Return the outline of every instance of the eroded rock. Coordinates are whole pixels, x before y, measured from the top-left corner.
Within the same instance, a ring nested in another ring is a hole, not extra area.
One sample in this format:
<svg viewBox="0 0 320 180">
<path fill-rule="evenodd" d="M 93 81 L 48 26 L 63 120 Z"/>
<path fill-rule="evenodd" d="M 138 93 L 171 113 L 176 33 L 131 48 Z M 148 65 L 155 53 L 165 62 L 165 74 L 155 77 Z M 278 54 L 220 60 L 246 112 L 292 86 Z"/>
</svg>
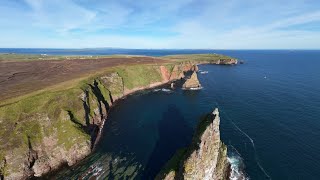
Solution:
<svg viewBox="0 0 320 180">
<path fill-rule="evenodd" d="M 230 165 L 227 159 L 227 148 L 221 140 L 220 137 L 220 132 L 219 128 L 220 122 L 219 112 L 217 108 L 203 120 L 200 123 L 194 136 L 193 141 L 190 147 L 185 151 L 183 156 L 179 155 L 182 159 L 174 164 L 179 167 L 168 167 L 168 165 L 172 165 L 172 162 L 168 164 L 160 174 L 155 179 L 161 179 L 172 180 L 176 179 L 193 180 L 224 180 L 228 178 L 230 173 Z M 174 159 L 175 157 L 171 158 Z"/>
<path fill-rule="evenodd" d="M 200 88 L 201 88 L 201 85 L 198 79 L 197 74 L 194 70 L 190 78 L 186 80 L 186 81 L 183 85 L 182 87 L 185 89 Z"/>
</svg>

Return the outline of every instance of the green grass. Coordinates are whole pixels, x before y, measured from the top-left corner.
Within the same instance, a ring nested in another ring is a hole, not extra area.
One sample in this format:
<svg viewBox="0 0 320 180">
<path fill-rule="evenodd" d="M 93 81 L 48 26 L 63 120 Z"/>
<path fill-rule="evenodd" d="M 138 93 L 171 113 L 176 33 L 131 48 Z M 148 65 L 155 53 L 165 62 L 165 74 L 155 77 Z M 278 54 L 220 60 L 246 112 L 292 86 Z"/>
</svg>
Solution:
<svg viewBox="0 0 320 180">
<path fill-rule="evenodd" d="M 201 117 L 200 121 L 193 136 L 193 139 L 191 144 L 189 147 L 181 149 L 178 150 L 172 158 L 168 161 L 164 167 L 160 172 L 157 177 L 157 179 L 163 179 L 165 175 L 172 171 L 178 171 L 181 164 L 181 163 L 185 162 L 185 161 L 193 152 L 199 148 L 199 144 L 201 140 L 201 137 L 203 133 L 208 127 L 212 122 L 212 119 L 210 118 L 210 114 L 204 115 L 206 116 Z"/>
<path fill-rule="evenodd" d="M 19 145 L 26 144 L 26 137 L 29 136 L 32 142 L 38 144 L 42 142 L 43 136 L 47 136 L 52 134 L 56 131 L 60 145 L 64 143 L 66 144 L 71 143 L 70 139 L 77 139 L 81 138 L 84 139 L 88 138 L 83 132 L 79 131 L 79 128 L 72 122 L 68 118 L 70 117 L 66 113 L 67 110 L 72 111 L 81 124 L 85 124 L 84 119 L 84 112 L 82 102 L 79 96 L 83 91 L 79 88 L 72 89 L 68 89 L 64 91 L 41 93 L 37 95 L 29 97 L 12 104 L 6 105 L 0 108 L 0 131 L 0 141 L 3 148 L 7 149 L 19 147 Z"/>
<path fill-rule="evenodd" d="M 20 148 L 22 152 L 26 150 L 28 136 L 33 144 L 38 145 L 42 143 L 44 137 L 55 135 L 58 139 L 58 144 L 63 145 L 68 149 L 78 142 L 84 142 L 90 139 L 89 135 L 82 130 L 79 124 L 85 125 L 85 113 L 81 96 L 84 90 L 88 90 L 89 98 L 88 103 L 90 107 L 90 117 L 96 116 L 94 109 L 98 108 L 98 103 L 97 98 L 92 89 L 88 84 L 93 84 L 95 79 L 97 82 L 97 86 L 101 92 L 102 98 L 110 103 L 109 92 L 108 88 L 98 77 L 104 74 L 100 74 L 99 76 L 95 75 L 83 80 L 72 82 L 72 86 L 65 89 L 62 87 L 50 89 L 34 94 L 25 97 L 16 101 L 4 104 L 0 108 L 0 148 L 5 151 L 11 149 Z M 126 88 L 132 89 L 136 87 L 146 86 L 152 83 L 161 81 L 159 66 L 147 65 L 136 65 L 132 66 L 124 66 L 112 69 L 117 72 L 123 81 Z M 71 121 L 70 116 L 68 112 L 72 114 L 74 122 Z"/>
<path fill-rule="evenodd" d="M 118 74 L 123 78 L 124 86 L 129 89 L 132 89 L 136 87 L 141 87 L 146 86 L 152 83 L 161 81 L 162 79 L 159 68 L 159 66 L 149 65 L 135 65 L 133 66 L 119 67 L 115 69 Z"/>
<path fill-rule="evenodd" d="M 165 66 L 169 73 L 171 74 L 172 70 L 173 71 L 175 64 L 166 64 Z"/>
<path fill-rule="evenodd" d="M 109 92 L 113 95 L 123 95 L 123 89 L 122 85 L 127 89 L 133 89 L 139 87 L 144 87 L 156 82 L 160 82 L 162 78 L 159 67 L 159 65 L 133 65 L 129 66 L 122 66 L 106 69 L 87 76 L 60 83 L 54 86 L 45 88 L 29 94 L 7 100 L 0 103 L 0 155 L 5 154 L 9 151 L 13 151 L 17 153 L 24 154 L 27 150 L 28 136 L 32 144 L 37 145 L 43 143 L 43 138 L 51 136 L 57 137 L 58 146 L 63 145 L 67 151 L 75 144 L 90 141 L 90 136 L 80 127 L 86 125 L 85 118 L 85 112 L 81 98 L 81 94 L 85 91 L 89 91 L 89 96 L 90 116 L 93 117 L 96 115 L 93 110 L 98 108 L 98 103 L 97 98 L 92 89 L 88 84 L 92 84 L 96 80 L 99 89 L 104 100 L 110 103 Z M 171 72 L 176 64 L 183 63 L 187 61 L 194 61 L 192 62 L 215 60 L 219 58 L 226 58 L 226 56 L 216 55 L 178 55 L 176 56 L 166 56 L 162 58 L 172 61 L 166 64 L 162 64 Z M 0 60 L 7 60 L 11 58 L 17 61 L 23 61 L 34 60 L 40 57 L 40 55 L 6 55 L 0 54 Z M 174 169 L 178 166 L 179 159 L 186 153 L 186 150 L 180 150 L 177 154 L 168 164 L 169 170 Z M 105 82 L 100 77 L 109 75 L 113 73 L 117 73 L 114 82 Z M 197 132 L 201 132 L 209 122 L 205 121 L 200 124 Z"/>
<path fill-rule="evenodd" d="M 51 60 L 70 60 L 81 59 L 83 60 L 88 59 L 92 59 L 111 58 L 116 58 L 133 57 L 137 57 L 134 55 L 105 55 L 93 56 L 87 55 L 89 56 L 79 55 L 67 55 L 69 56 L 61 55 L 47 55 L 29 54 L 18 54 L 4 53 L 0 53 L 0 61 L 19 61 L 17 62 L 24 61 L 32 61 Z"/>
<path fill-rule="evenodd" d="M 182 161 L 183 157 L 184 157 L 187 150 L 187 148 L 180 148 L 182 149 L 178 149 L 174 155 L 165 165 L 158 174 L 159 175 L 155 178 L 158 179 L 163 179 L 165 175 L 169 174 L 172 170 L 173 171 L 177 172 L 179 170 L 180 164 Z"/>
<path fill-rule="evenodd" d="M 231 59 L 233 58 L 228 56 L 217 54 L 183 54 L 185 55 L 181 54 L 183 55 L 172 55 L 161 57 L 164 59 L 176 61 L 180 62 L 183 61 L 193 61 L 198 62 L 209 61 L 207 62 L 213 61 L 217 61 L 221 59 Z"/>
</svg>

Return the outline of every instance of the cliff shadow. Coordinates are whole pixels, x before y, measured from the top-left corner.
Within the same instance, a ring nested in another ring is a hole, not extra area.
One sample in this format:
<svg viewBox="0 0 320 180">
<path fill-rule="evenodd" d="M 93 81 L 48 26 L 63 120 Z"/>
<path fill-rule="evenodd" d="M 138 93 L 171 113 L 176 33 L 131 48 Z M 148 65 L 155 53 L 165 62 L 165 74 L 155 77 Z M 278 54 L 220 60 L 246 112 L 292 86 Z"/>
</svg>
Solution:
<svg viewBox="0 0 320 180">
<path fill-rule="evenodd" d="M 88 126 L 90 123 L 90 108 L 86 101 L 84 100 L 82 100 L 84 111 L 85 109 L 85 117 L 86 125 Z M 86 89 L 84 92 L 86 97 L 88 98 L 89 97 L 89 93 Z"/>
<path fill-rule="evenodd" d="M 98 86 L 98 82 L 95 80 L 92 86 L 90 83 L 89 85 L 91 88 L 98 101 L 99 105 L 99 110 L 101 117 L 101 119 L 105 118 L 103 116 L 103 108 L 108 112 L 110 108 L 109 104 L 108 103 L 102 93 Z"/>
<path fill-rule="evenodd" d="M 194 72 L 195 71 L 184 71 L 183 73 L 186 78 L 190 78 L 191 76 Z"/>
<path fill-rule="evenodd" d="M 67 111 L 67 112 L 71 121 L 79 130 L 84 132 L 85 133 L 90 135 L 91 137 L 90 141 L 91 143 L 91 150 L 93 149 L 97 136 L 99 129 L 98 125 L 94 124 L 87 123 L 85 127 L 83 124 L 80 123 L 80 122 L 74 115 L 72 111 L 68 110 Z M 86 111 L 86 115 L 87 117 L 87 113 Z"/>
<path fill-rule="evenodd" d="M 146 164 L 144 172 L 141 179 L 154 179 L 156 175 L 157 175 L 167 162 L 167 161 L 171 159 L 178 149 L 183 148 L 189 144 L 191 140 L 193 132 L 193 128 L 189 127 L 181 113 L 179 109 L 174 105 L 170 105 L 167 110 L 167 111 L 163 113 L 162 120 L 158 124 L 159 139 L 158 139 L 149 159 L 147 164 Z"/>
</svg>

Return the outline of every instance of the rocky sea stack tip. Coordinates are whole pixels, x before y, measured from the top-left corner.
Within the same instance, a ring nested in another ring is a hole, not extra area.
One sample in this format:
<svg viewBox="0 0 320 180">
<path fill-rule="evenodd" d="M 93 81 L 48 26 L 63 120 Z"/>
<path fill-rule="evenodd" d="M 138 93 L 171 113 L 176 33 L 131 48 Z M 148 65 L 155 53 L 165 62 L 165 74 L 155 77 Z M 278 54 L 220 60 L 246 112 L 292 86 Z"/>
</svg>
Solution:
<svg viewBox="0 0 320 180">
<path fill-rule="evenodd" d="M 229 178 L 230 172 L 230 164 L 227 159 L 227 146 L 221 141 L 220 136 L 220 119 L 219 112 L 217 108 L 215 108 L 212 113 L 208 114 L 207 117 L 201 120 L 194 135 L 192 143 L 189 147 L 184 149 L 178 150 L 174 157 L 170 160 L 156 178 L 157 179 L 174 180 L 178 180 L 182 179 L 187 180 L 201 180 L 205 179 L 212 180 L 225 180 Z"/>
</svg>

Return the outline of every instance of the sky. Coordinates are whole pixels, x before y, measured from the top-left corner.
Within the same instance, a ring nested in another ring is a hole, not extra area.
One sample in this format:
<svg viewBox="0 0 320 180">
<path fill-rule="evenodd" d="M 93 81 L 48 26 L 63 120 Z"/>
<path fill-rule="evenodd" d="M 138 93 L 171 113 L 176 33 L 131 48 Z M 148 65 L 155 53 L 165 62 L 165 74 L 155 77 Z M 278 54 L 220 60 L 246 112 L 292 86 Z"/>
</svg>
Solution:
<svg viewBox="0 0 320 180">
<path fill-rule="evenodd" d="M 320 0 L 315 0 L 0 0 L 0 48 L 97 48 L 101 47 L 163 49 L 320 49 Z"/>
</svg>

